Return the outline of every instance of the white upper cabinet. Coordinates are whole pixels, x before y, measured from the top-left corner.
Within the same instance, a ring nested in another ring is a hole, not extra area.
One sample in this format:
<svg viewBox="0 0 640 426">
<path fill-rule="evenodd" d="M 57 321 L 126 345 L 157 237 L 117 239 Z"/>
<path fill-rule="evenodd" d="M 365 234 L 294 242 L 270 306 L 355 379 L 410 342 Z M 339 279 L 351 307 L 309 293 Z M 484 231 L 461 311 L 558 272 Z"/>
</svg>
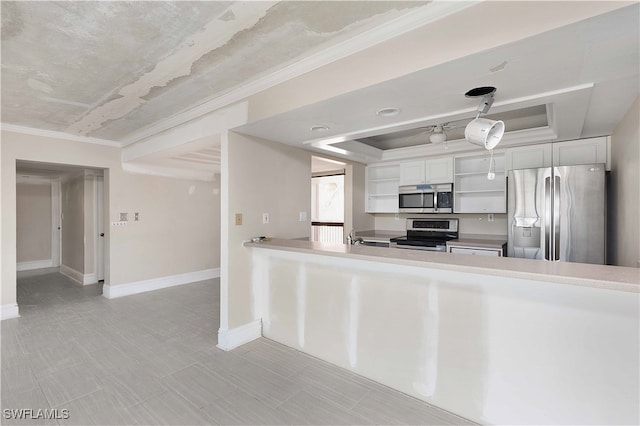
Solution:
<svg viewBox="0 0 640 426">
<path fill-rule="evenodd" d="M 400 184 L 400 165 L 396 163 L 394 164 L 387 164 L 367 166 L 365 170 L 366 179 L 365 183 L 366 201 L 366 213 L 394 213 L 398 212 L 398 187 Z"/>
<path fill-rule="evenodd" d="M 563 142 L 553 143 L 553 166 L 565 166 L 585 164 L 603 163 L 607 163 L 607 137 L 594 138 Z"/>
<path fill-rule="evenodd" d="M 400 163 L 400 185 L 409 185 L 426 184 L 426 176 L 425 172 L 426 168 L 426 164 L 425 160 L 420 160 L 416 161 L 406 161 Z"/>
<path fill-rule="evenodd" d="M 552 151 L 551 144 L 542 144 L 511 148 L 507 152 L 507 170 L 511 170 L 535 168 L 550 167 L 552 164 Z"/>
<path fill-rule="evenodd" d="M 455 158 L 454 209 L 454 213 L 506 213 L 506 184 L 505 153 L 494 153 L 492 161 L 490 153 L 487 152 L 481 155 L 462 155 Z M 490 179 L 488 175 L 491 170 L 494 176 Z"/>
<path fill-rule="evenodd" d="M 400 163 L 400 185 L 436 184 L 437 183 L 451 183 L 453 180 L 453 157 L 444 157 L 426 160 L 406 161 Z"/>
<path fill-rule="evenodd" d="M 453 182 L 454 166 L 454 162 L 453 157 L 445 157 L 428 160 L 426 160 L 426 183 L 432 184 L 441 183 L 449 183 Z"/>
<path fill-rule="evenodd" d="M 607 137 L 600 137 L 587 139 L 542 144 L 510 148 L 507 151 L 507 170 L 547 167 L 554 166 L 563 166 L 600 163 L 606 163 L 609 171 L 609 165 L 607 161 Z"/>
</svg>

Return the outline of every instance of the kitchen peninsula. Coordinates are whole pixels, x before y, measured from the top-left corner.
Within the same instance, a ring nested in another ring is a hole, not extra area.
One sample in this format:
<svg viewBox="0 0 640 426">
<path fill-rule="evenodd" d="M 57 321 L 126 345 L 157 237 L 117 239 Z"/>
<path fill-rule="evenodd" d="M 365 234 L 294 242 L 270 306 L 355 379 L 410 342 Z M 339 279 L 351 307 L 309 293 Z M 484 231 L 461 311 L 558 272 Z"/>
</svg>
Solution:
<svg viewBox="0 0 640 426">
<path fill-rule="evenodd" d="M 348 369 L 474 421 L 487 424 L 547 423 L 638 423 L 640 344 L 640 270 L 631 268 L 465 255 L 374 247 L 320 244 L 302 241 L 273 239 L 269 241 L 244 244 L 254 252 L 253 288 L 259 289 L 257 305 L 264 336 Z"/>
</svg>

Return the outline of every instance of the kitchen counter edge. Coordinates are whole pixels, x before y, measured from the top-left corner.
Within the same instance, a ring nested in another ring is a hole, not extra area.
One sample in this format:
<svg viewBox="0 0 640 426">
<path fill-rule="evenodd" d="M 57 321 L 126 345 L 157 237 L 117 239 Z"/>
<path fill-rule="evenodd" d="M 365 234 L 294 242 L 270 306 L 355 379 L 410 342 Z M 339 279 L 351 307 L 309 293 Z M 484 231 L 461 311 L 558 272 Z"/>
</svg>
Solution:
<svg viewBox="0 0 640 426">
<path fill-rule="evenodd" d="M 553 262 L 516 258 L 489 257 L 401 249 L 340 244 L 326 244 L 299 240 L 277 239 L 269 239 L 258 242 L 244 242 L 245 247 L 277 250 L 373 261 L 409 266 L 427 267 L 462 272 L 502 276 L 595 288 L 636 293 L 640 293 L 640 269 L 636 268 L 564 262 Z"/>
</svg>

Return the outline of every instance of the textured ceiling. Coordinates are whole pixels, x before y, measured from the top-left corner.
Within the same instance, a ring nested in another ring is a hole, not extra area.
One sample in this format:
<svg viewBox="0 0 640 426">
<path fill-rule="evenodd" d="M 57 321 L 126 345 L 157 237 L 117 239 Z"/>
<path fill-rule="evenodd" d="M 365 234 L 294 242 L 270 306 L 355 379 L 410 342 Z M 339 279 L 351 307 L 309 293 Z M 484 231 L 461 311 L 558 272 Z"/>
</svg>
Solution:
<svg viewBox="0 0 640 426">
<path fill-rule="evenodd" d="M 2 123 L 17 125 L 118 141 L 138 130 L 228 92 L 241 85 L 282 68 L 296 61 L 424 5 L 426 2 L 345 1 L 223 2 L 18 2 L 2 1 Z"/>
</svg>

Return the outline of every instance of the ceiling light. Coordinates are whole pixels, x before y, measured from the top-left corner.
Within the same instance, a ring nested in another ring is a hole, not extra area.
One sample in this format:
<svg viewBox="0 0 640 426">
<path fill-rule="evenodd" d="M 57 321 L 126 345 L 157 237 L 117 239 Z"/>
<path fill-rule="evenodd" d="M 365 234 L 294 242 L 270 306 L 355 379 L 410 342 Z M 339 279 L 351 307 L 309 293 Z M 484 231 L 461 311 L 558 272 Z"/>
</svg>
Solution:
<svg viewBox="0 0 640 426">
<path fill-rule="evenodd" d="M 430 142 L 436 144 L 444 142 L 447 140 L 446 134 L 444 132 L 442 125 L 436 125 L 433 130 L 432 134 L 429 137 Z"/>
<path fill-rule="evenodd" d="M 482 96 L 482 100 L 478 106 L 477 111 L 476 118 L 469 123 L 465 129 L 465 139 L 470 143 L 481 146 L 488 150 L 495 148 L 501 140 L 504 134 L 505 126 L 503 121 L 499 121 L 483 118 L 479 118 L 480 114 L 488 112 L 494 101 L 494 94 L 497 88 L 490 86 L 485 86 L 472 89 L 465 93 L 465 97 L 478 97 Z"/>
<path fill-rule="evenodd" d="M 470 143 L 481 146 L 488 150 L 495 148 L 501 140 L 504 134 L 505 127 L 504 122 L 492 120 L 484 118 L 476 118 L 467 125 L 465 129 L 465 139 Z"/>
<path fill-rule="evenodd" d="M 329 127 L 324 125 L 315 125 L 310 127 L 310 131 L 317 132 L 325 132 L 329 130 Z"/>
<path fill-rule="evenodd" d="M 399 108 L 391 107 L 389 108 L 384 108 L 377 111 L 376 114 L 380 116 L 394 116 L 399 114 L 400 110 Z"/>
</svg>

